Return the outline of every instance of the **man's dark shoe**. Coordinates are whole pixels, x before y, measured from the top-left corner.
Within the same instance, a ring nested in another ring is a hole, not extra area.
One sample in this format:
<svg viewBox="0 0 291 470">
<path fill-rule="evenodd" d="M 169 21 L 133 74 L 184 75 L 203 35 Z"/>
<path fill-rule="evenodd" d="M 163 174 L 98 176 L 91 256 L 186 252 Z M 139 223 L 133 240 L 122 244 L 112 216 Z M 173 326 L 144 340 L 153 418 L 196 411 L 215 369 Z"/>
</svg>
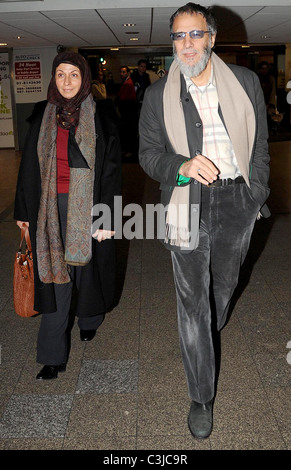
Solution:
<svg viewBox="0 0 291 470">
<path fill-rule="evenodd" d="M 65 372 L 66 368 L 66 364 L 62 364 L 58 366 L 53 366 L 45 365 L 37 375 L 36 378 L 38 380 L 47 380 L 56 379 L 58 375 L 58 372 Z"/>
<path fill-rule="evenodd" d="M 80 337 L 81 341 L 90 341 L 95 337 L 96 333 L 96 329 L 94 330 L 80 330 Z"/>
<path fill-rule="evenodd" d="M 205 404 L 201 404 L 194 401 L 192 401 L 188 418 L 188 425 L 191 432 L 194 437 L 198 439 L 205 439 L 211 434 L 212 428 L 213 419 L 212 415 L 213 409 L 213 399 Z"/>
</svg>

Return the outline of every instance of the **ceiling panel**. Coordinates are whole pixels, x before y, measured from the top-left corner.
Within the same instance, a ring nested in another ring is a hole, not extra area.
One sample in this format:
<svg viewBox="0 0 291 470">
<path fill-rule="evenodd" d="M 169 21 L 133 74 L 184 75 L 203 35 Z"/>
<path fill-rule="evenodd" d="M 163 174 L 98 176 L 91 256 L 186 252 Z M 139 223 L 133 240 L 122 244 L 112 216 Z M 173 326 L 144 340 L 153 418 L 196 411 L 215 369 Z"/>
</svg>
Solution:
<svg viewBox="0 0 291 470">
<path fill-rule="evenodd" d="M 291 8 L 287 9 L 282 7 L 282 13 L 280 10 L 267 8 L 261 11 L 256 15 L 246 20 L 246 26 L 248 33 L 248 41 L 259 43 L 261 42 L 270 43 L 276 42 L 281 43 L 283 36 L 285 44 L 291 42 L 291 17 L 290 12 Z"/>
<path fill-rule="evenodd" d="M 156 45 L 167 46 L 171 45 L 169 34 L 169 19 L 179 6 L 179 2 L 168 0 L 166 7 L 164 1 L 134 0 L 70 0 L 70 10 L 65 10 L 68 3 L 63 0 L 54 0 L 39 2 L 4 2 L 0 2 L 0 42 L 6 42 L 9 47 L 24 47 L 62 45 L 68 47 L 83 47 L 138 46 L 151 47 Z M 217 43 L 243 43 L 247 42 L 259 44 L 275 43 L 282 44 L 291 43 L 291 0 L 262 0 L 263 6 L 260 1 L 217 0 L 213 10 L 218 20 L 219 28 L 217 38 Z M 133 28 L 125 28 L 122 23 L 135 23 Z M 131 37 L 137 37 L 139 41 L 131 41 Z M 231 4 L 230 8 L 220 5 Z M 17 40 L 18 34 L 23 39 Z M 208 4 L 201 0 L 200 4 Z M 128 8 L 121 8 L 122 4 Z"/>
<path fill-rule="evenodd" d="M 171 15 L 176 11 L 176 8 L 170 8 L 164 7 L 166 8 L 154 8 L 153 15 L 152 41 L 153 44 L 160 44 L 171 45 L 169 23 Z"/>
<path fill-rule="evenodd" d="M 109 44 L 118 45 L 118 41 L 110 29 L 99 16 L 96 10 L 76 10 L 68 13 L 71 13 L 67 16 L 65 11 L 53 11 L 45 12 L 45 16 L 60 27 L 75 34 L 86 42 L 88 46 L 92 46 L 97 43 L 100 46 L 105 46 Z M 67 44 L 63 41 L 61 41 L 62 46 Z"/>
<path fill-rule="evenodd" d="M 118 10 L 107 9 L 97 10 L 103 20 L 118 38 L 120 45 L 125 45 L 125 46 L 150 43 L 151 25 L 151 14 L 152 10 L 149 8 L 139 8 L 135 10 L 131 9 L 116 9 Z M 129 23 L 135 26 L 126 27 L 123 25 Z M 139 41 L 131 41 L 131 38 L 137 38 Z"/>
<path fill-rule="evenodd" d="M 69 20 L 71 17 L 74 21 L 74 19 L 78 19 L 81 21 L 85 20 L 89 18 L 93 20 L 93 22 L 97 15 L 98 17 L 96 10 L 94 9 L 88 9 L 84 10 L 80 9 L 81 10 L 59 10 L 45 11 L 42 13 L 54 20 L 63 19 Z"/>
</svg>

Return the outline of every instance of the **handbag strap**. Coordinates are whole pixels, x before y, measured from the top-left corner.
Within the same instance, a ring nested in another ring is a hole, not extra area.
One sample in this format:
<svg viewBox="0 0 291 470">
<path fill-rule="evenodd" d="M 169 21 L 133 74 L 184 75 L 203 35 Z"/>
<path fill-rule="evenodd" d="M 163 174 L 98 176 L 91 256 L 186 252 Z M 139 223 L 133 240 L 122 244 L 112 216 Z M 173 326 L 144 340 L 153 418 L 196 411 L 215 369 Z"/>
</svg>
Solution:
<svg viewBox="0 0 291 470">
<path fill-rule="evenodd" d="M 28 227 L 24 228 L 21 228 L 21 239 L 20 244 L 19 251 L 21 251 L 23 241 L 25 238 L 27 248 L 30 254 L 32 251 L 30 237 Z"/>
</svg>

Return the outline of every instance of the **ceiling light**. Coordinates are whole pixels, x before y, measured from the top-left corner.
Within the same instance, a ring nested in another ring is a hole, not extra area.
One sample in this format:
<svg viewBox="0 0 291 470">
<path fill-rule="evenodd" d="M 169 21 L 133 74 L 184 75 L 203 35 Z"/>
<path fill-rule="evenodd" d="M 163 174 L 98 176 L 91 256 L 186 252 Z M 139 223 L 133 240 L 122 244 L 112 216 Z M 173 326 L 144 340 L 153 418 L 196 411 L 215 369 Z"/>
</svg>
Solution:
<svg viewBox="0 0 291 470">
<path fill-rule="evenodd" d="M 20 40 L 21 38 L 21 36 L 17 36 L 17 39 Z"/>
<path fill-rule="evenodd" d="M 134 37 L 129 39 L 132 41 L 137 41 L 140 39 L 138 38 Z"/>
<path fill-rule="evenodd" d="M 7 43 L 0 43 L 0 46 L 7 46 L 9 44 Z"/>
<path fill-rule="evenodd" d="M 124 23 L 123 26 L 126 27 L 131 27 L 136 25 L 133 23 Z"/>
<path fill-rule="evenodd" d="M 114 48 L 114 47 L 109 49 L 112 51 L 119 51 L 119 48 L 118 47 Z"/>
<path fill-rule="evenodd" d="M 260 37 L 263 39 L 268 39 L 272 37 L 270 36 L 264 35 Z"/>
</svg>

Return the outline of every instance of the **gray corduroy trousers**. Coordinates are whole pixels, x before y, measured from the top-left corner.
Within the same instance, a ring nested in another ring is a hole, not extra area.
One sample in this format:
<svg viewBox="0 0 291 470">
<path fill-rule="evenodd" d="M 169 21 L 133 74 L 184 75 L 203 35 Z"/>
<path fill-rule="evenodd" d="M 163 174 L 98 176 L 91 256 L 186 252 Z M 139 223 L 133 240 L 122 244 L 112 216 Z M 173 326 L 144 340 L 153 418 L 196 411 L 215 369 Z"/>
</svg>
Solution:
<svg viewBox="0 0 291 470">
<path fill-rule="evenodd" d="M 199 244 L 197 249 L 187 254 L 180 252 L 171 252 L 177 300 L 177 308 L 179 335 L 182 357 L 187 380 L 189 395 L 191 399 L 200 403 L 206 403 L 215 396 L 216 361 L 213 342 L 213 326 L 219 332 L 224 325 L 227 317 L 228 309 L 234 290 L 238 282 L 239 272 L 248 250 L 252 232 L 259 209 L 257 202 L 252 199 L 250 188 L 244 183 L 218 187 L 210 187 L 202 186 L 201 215 L 199 234 Z M 216 325 L 212 324 L 214 315 Z M 214 313 L 211 297 L 214 301 Z"/>
</svg>

